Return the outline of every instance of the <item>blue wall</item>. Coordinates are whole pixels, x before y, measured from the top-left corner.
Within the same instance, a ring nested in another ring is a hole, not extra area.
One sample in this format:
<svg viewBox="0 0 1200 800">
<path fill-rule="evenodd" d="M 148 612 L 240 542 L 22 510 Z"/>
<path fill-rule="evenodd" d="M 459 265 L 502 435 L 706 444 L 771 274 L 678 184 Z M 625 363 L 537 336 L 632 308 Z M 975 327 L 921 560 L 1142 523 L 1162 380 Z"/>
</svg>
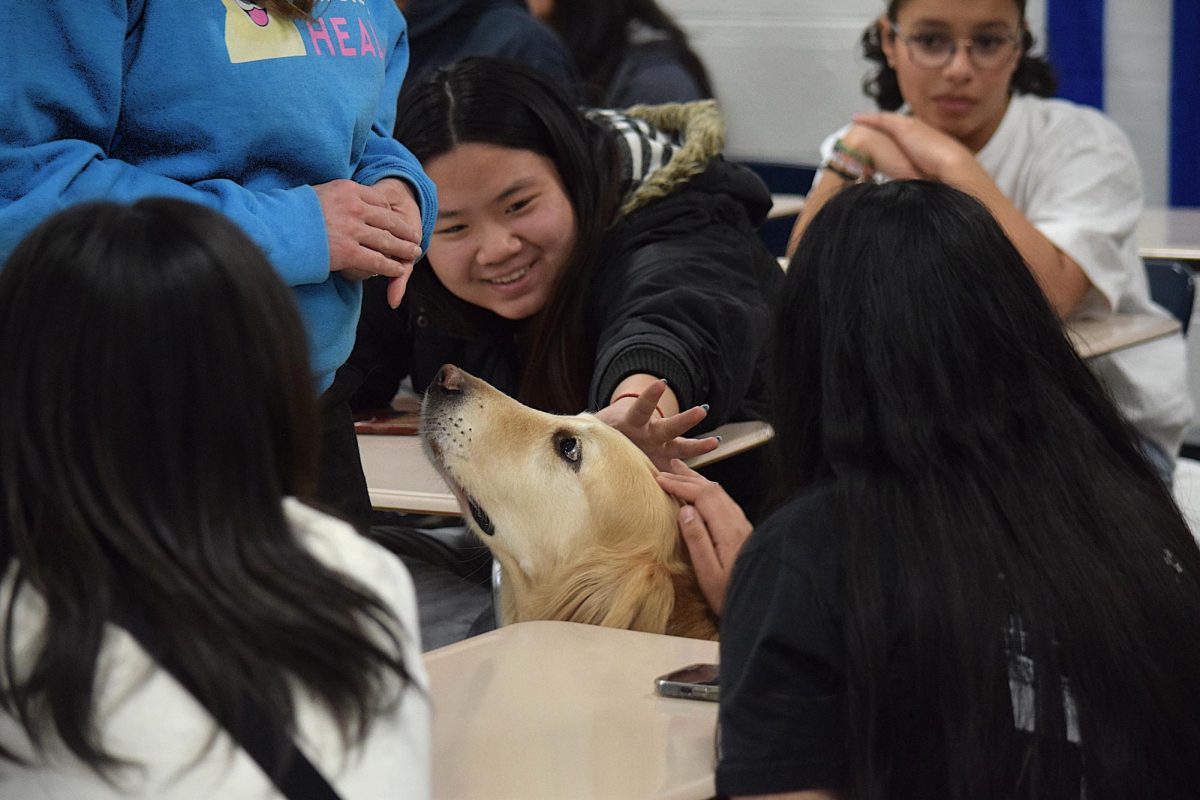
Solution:
<svg viewBox="0 0 1200 800">
<path fill-rule="evenodd" d="M 1200 206 L 1200 0 L 1173 0 L 1171 31 L 1161 53 L 1144 53 L 1145 58 L 1170 58 L 1170 107 L 1168 111 L 1168 203 L 1173 206 Z M 1105 105 L 1105 76 L 1106 68 L 1105 35 L 1107 24 L 1119 30 L 1121 21 L 1108 18 L 1111 12 L 1104 0 L 1046 0 L 1047 53 L 1060 77 L 1059 96 L 1102 109 Z"/>
</svg>

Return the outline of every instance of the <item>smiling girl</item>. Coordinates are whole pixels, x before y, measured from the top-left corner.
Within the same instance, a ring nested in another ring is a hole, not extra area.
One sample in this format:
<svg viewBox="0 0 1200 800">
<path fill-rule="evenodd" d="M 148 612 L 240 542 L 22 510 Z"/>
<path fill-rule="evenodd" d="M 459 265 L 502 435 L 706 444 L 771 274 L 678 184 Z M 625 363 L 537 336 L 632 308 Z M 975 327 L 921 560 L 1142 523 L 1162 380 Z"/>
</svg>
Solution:
<svg viewBox="0 0 1200 800">
<path fill-rule="evenodd" d="M 921 177 L 950 184 L 982 200 L 1012 240 L 1058 315 L 1065 320 L 1122 313 L 1166 314 L 1150 301 L 1143 267 L 1137 253 L 1133 232 L 1142 208 L 1141 174 L 1127 137 L 1100 111 L 1049 98 L 1056 86 L 1049 64 L 1028 54 L 1033 42 L 1024 19 L 1026 0 L 890 0 L 886 12 L 863 33 L 864 55 L 880 65 L 864 86 L 883 112 L 862 115 L 822 144 L 823 163 L 792 236 L 791 251 L 805 228 L 828 199 L 856 180 Z M 1111 392 L 1125 418 L 1138 430 L 1143 448 L 1168 478 L 1190 414 L 1182 337 L 1176 336 L 1089 361 L 1091 368 Z"/>
<path fill-rule="evenodd" d="M 439 191 L 439 211 L 427 257 L 416 269 L 405 302 L 394 312 L 383 300 L 384 285 L 368 286 L 352 367 L 363 371 L 365 381 L 355 400 L 362 407 L 386 405 L 405 376 L 422 392 L 444 362 L 453 362 L 534 407 L 561 414 L 590 410 L 629 436 L 660 465 L 715 448 L 715 439 L 681 439 L 693 426 L 760 418 L 765 406 L 758 357 L 766 336 L 768 298 L 782 274 L 754 230 L 771 203 L 764 186 L 750 171 L 720 158 L 721 122 L 712 103 L 643 108 L 639 113 L 579 112 L 558 88 L 519 64 L 474 58 L 439 72 L 404 92 L 396 133 L 422 161 Z M 744 466 L 737 467 L 748 487 L 762 486 Z"/>
</svg>

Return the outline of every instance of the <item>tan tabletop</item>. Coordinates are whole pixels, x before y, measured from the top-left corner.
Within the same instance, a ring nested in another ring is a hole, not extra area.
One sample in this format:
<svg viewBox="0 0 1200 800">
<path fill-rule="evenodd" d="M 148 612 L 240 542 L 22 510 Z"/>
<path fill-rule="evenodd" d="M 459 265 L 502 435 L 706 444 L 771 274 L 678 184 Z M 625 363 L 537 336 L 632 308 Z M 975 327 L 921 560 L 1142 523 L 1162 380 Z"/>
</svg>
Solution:
<svg viewBox="0 0 1200 800">
<path fill-rule="evenodd" d="M 439 800 L 480 798 L 490 800 L 700 800 L 714 795 L 714 743 L 717 703 L 663 698 L 654 693 L 654 678 L 690 663 L 716 663 L 718 643 L 564 622 L 521 622 L 426 653 L 433 712 L 433 796 Z"/>
<path fill-rule="evenodd" d="M 780 193 L 772 195 L 773 204 L 767 215 L 767 219 L 773 219 L 798 215 L 803 208 L 805 200 L 805 195 Z"/>
<path fill-rule="evenodd" d="M 1156 258 L 1190 260 L 1200 260 L 1200 208 L 1146 208 L 1140 217 L 1136 232 L 1140 255 L 1144 258 Z"/>
<path fill-rule="evenodd" d="M 1181 329 L 1180 323 L 1173 318 L 1166 318 L 1148 314 L 1115 314 L 1103 319 L 1087 319 L 1072 321 L 1068 327 L 1068 334 L 1080 355 L 1086 359 L 1110 353 L 1170 335 Z"/>
<path fill-rule="evenodd" d="M 372 505 L 376 508 L 423 514 L 459 515 L 460 511 L 456 500 L 423 451 L 420 437 L 408 435 L 358 435 L 358 443 Z M 774 435 L 771 426 L 761 422 L 738 422 L 719 426 L 711 433 L 722 436 L 722 443 L 716 450 L 688 461 L 689 465 L 699 468 L 765 443 Z"/>
<path fill-rule="evenodd" d="M 412 435 L 357 435 L 359 450 L 373 508 L 402 511 L 411 513 L 456 516 L 461 513 L 458 504 L 445 482 L 424 453 L 420 437 Z"/>
</svg>

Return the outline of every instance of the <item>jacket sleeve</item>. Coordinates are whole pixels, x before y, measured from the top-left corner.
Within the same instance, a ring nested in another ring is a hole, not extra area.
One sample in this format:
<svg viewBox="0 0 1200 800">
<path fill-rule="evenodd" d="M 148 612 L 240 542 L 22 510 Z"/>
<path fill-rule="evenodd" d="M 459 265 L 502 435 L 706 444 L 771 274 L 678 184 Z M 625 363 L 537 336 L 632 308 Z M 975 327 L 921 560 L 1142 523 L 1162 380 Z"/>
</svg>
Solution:
<svg viewBox="0 0 1200 800">
<path fill-rule="evenodd" d="M 356 411 L 387 407 L 398 390 L 400 383 L 410 373 L 412 343 L 408 328 L 407 300 L 397 311 L 390 308 L 386 301 L 387 278 L 376 277 L 363 281 L 363 303 L 353 350 L 345 368 L 355 371 L 360 383 L 351 400 L 351 406 Z"/>
<path fill-rule="evenodd" d="M 590 398 L 591 408 L 606 406 L 617 384 L 627 375 L 642 372 L 665 377 L 684 408 L 703 403 L 711 405 L 705 428 L 725 423 L 746 396 L 768 329 L 770 285 L 782 279 L 778 269 L 751 227 L 725 223 L 723 213 L 704 214 L 693 207 L 685 219 L 657 225 L 656 233 L 616 254 L 610 263 L 603 265 L 597 301 L 600 324 Z"/>
<path fill-rule="evenodd" d="M 138 4 L 129 0 L 95 0 L 85 3 L 49 0 L 37 3 L 4 4 L 3 27 L 13 33 L 0 51 L 0 102 L 5 111 L 0 116 L 0 255 L 7 255 L 26 233 L 48 216 L 71 204 L 100 199 L 130 202 L 149 196 L 165 196 L 192 201 L 221 211 L 239 223 L 263 249 L 289 285 L 320 283 L 328 278 L 328 248 L 319 201 L 310 186 L 255 192 L 224 178 L 185 184 L 108 156 L 107 152 L 116 135 L 123 90 L 124 44 L 128 26 Z"/>
<path fill-rule="evenodd" d="M 392 136 L 397 110 L 396 102 L 408 66 L 410 55 L 406 25 L 402 30 L 389 59 L 385 74 L 384 88 L 381 94 L 375 121 L 371 129 L 358 167 L 353 176 L 354 180 L 365 185 L 372 185 L 385 178 L 393 177 L 403 179 L 412 187 L 421 210 L 422 239 L 421 246 L 423 251 L 427 249 L 436 218 L 437 206 L 435 187 L 411 152 Z"/>
</svg>

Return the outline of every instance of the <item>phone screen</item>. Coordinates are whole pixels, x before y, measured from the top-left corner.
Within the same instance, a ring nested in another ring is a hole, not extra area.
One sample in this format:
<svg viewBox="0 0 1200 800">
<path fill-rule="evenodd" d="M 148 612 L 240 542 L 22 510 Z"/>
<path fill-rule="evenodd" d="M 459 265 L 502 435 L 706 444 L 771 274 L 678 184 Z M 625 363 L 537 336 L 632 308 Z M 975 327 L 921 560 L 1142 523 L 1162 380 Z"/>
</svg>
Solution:
<svg viewBox="0 0 1200 800">
<path fill-rule="evenodd" d="M 668 674 L 666 678 L 675 682 L 714 686 L 719 685 L 719 675 L 718 666 L 714 664 L 694 664 Z"/>
</svg>

